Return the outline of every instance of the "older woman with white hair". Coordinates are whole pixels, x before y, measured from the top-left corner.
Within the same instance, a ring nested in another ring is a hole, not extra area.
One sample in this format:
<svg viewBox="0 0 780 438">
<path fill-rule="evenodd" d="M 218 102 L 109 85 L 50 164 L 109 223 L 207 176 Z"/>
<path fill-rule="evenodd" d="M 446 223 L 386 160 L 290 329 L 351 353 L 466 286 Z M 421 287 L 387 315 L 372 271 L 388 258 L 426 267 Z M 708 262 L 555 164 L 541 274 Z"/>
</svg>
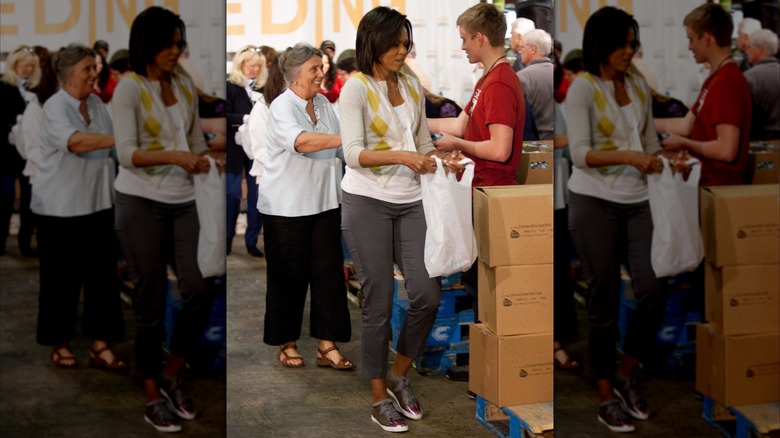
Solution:
<svg viewBox="0 0 780 438">
<path fill-rule="evenodd" d="M 112 153 L 114 142 L 112 122 L 103 102 L 92 91 L 97 78 L 94 50 L 74 42 L 58 51 L 53 57 L 52 65 L 62 88 L 43 104 L 39 163 L 32 193 L 31 209 L 37 214 L 40 267 L 40 290 L 37 335 L 37 343 L 53 346 L 50 356 L 55 366 L 65 368 L 75 367 L 77 363 L 68 343 L 74 338 L 80 291 L 84 289 L 83 334 L 93 340 L 89 360 L 91 366 L 114 370 L 122 370 L 127 366 L 114 355 L 107 342 L 123 340 L 124 326 L 116 274 L 116 252 L 114 230 L 113 184 L 115 169 Z"/>
<path fill-rule="evenodd" d="M 21 173 L 26 164 L 18 149 L 9 141 L 8 134 L 17 122 L 17 117 L 24 112 L 26 104 L 33 96 L 28 90 L 36 86 L 40 76 L 39 61 L 34 48 L 22 45 L 10 53 L 6 61 L 6 70 L 0 79 L 0 144 L 0 255 L 4 254 L 16 194 L 15 185 L 18 178 L 21 191 L 21 227 L 18 237 L 20 252 L 27 257 L 35 255 L 29 246 L 34 228 L 32 215 L 29 214 L 30 186 L 29 179 Z"/>
<path fill-rule="evenodd" d="M 323 79 L 322 52 L 301 42 L 277 56 L 278 66 L 271 71 L 270 83 L 278 83 L 282 77 L 287 87 L 281 94 L 269 93 L 270 108 L 266 137 L 267 141 L 263 172 L 259 185 L 258 208 L 263 215 L 264 239 L 267 262 L 267 286 L 264 343 L 279 347 L 277 358 L 285 367 L 303 367 L 305 361 L 298 351 L 296 342 L 300 337 L 307 290 L 311 289 L 310 334 L 319 341 L 316 357 L 317 365 L 342 370 L 354 369 L 355 365 L 340 354 L 334 342 L 347 342 L 351 336 L 351 325 L 343 283 L 343 254 L 340 241 L 341 201 L 340 185 L 342 170 L 340 124 L 327 98 L 319 93 Z"/>
<path fill-rule="evenodd" d="M 235 135 L 238 128 L 243 123 L 250 113 L 254 104 L 261 98 L 260 92 L 267 78 L 266 61 L 259 47 L 249 45 L 244 47 L 233 57 L 233 68 L 227 80 L 227 120 L 228 120 L 226 181 L 227 211 L 227 252 L 231 253 L 231 244 L 235 234 L 235 227 L 239 213 L 242 194 L 242 179 L 246 178 L 247 214 L 247 226 L 244 239 L 248 253 L 255 257 L 262 257 L 263 253 L 256 246 L 261 227 L 261 217 L 255 206 L 257 202 L 257 185 L 253 177 L 249 174 L 253 161 L 248 158 L 241 146 L 236 144 Z"/>
</svg>

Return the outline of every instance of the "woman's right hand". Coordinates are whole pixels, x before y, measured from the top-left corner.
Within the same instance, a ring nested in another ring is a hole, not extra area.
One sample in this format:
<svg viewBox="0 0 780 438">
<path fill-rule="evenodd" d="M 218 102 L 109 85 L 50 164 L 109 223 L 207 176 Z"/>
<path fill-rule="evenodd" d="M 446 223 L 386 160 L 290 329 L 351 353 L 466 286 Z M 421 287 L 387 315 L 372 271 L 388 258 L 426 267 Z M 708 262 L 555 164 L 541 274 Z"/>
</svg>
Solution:
<svg viewBox="0 0 780 438">
<path fill-rule="evenodd" d="M 210 165 L 207 158 L 189 152 L 181 151 L 172 151 L 173 157 L 173 164 L 178 165 L 191 174 L 206 173 L 209 171 Z"/>
<path fill-rule="evenodd" d="M 627 159 L 627 163 L 635 167 L 641 172 L 645 174 L 650 174 L 664 171 L 663 170 L 663 162 L 659 157 L 642 152 L 636 151 L 625 151 Z"/>
<path fill-rule="evenodd" d="M 436 170 L 436 163 L 434 159 L 416 152 L 406 151 L 401 151 L 400 153 L 402 158 L 400 163 L 408 167 L 416 173 L 424 174 L 427 173 L 434 173 Z"/>
</svg>

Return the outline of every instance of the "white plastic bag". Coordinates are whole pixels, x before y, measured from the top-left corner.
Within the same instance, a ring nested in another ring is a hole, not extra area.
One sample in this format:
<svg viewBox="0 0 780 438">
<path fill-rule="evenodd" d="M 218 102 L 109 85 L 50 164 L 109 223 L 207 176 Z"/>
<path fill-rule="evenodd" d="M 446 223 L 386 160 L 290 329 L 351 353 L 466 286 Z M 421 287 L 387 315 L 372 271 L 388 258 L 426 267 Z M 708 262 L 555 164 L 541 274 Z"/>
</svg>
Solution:
<svg viewBox="0 0 780 438">
<path fill-rule="evenodd" d="M 684 181 L 680 173 L 673 174 L 669 161 L 661 156 L 664 166 L 662 173 L 648 175 L 649 202 L 654 226 L 652 238 L 651 257 L 652 265 L 657 277 L 671 276 L 694 270 L 700 263 L 704 256 L 704 248 L 699 226 L 698 211 L 698 186 L 701 170 L 701 163 L 693 158 L 686 164 L 693 164 L 688 180 Z"/>
<path fill-rule="evenodd" d="M 226 216 L 225 179 L 224 173 L 220 173 L 213 158 L 207 157 L 210 164 L 209 173 L 193 175 L 197 210 L 200 226 L 198 241 L 198 265 L 203 278 L 224 275 L 226 271 Z"/>
<path fill-rule="evenodd" d="M 425 265 L 430 277 L 444 276 L 468 270 L 477 258 L 477 247 L 472 224 L 472 204 L 471 185 L 474 173 L 474 163 L 467 165 L 459 182 L 453 173 L 446 173 L 444 166 L 439 158 L 434 156 L 438 167 L 435 173 L 421 175 L 422 198 L 427 228 L 424 251 Z"/>
</svg>

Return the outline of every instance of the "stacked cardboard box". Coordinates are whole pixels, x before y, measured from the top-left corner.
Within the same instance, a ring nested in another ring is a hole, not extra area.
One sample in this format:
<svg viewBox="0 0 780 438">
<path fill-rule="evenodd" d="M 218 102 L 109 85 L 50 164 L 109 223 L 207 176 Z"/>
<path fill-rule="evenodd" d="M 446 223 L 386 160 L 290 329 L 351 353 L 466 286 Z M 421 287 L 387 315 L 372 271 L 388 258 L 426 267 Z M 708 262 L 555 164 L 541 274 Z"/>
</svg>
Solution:
<svg viewBox="0 0 780 438">
<path fill-rule="evenodd" d="M 552 140 L 540 140 L 540 141 L 523 142 L 523 151 L 520 164 L 518 167 L 516 180 L 520 184 L 553 184 L 554 174 L 554 148 Z"/>
<path fill-rule="evenodd" d="M 523 186 L 487 187 L 476 188 L 474 192 L 474 216 L 479 255 L 479 280 L 478 317 L 481 323 L 472 325 L 470 332 L 470 366 L 469 389 L 491 403 L 500 407 L 553 402 L 553 365 L 552 361 L 553 341 L 553 188 L 551 184 Z"/>
<path fill-rule="evenodd" d="M 745 186 L 728 186 L 704 188 L 701 193 L 701 219 L 706 258 L 705 275 L 705 317 L 709 324 L 700 325 L 697 331 L 697 346 L 696 389 L 717 402 L 727 406 L 733 406 L 780 401 L 780 252 L 779 187 L 775 184 Z"/>
</svg>

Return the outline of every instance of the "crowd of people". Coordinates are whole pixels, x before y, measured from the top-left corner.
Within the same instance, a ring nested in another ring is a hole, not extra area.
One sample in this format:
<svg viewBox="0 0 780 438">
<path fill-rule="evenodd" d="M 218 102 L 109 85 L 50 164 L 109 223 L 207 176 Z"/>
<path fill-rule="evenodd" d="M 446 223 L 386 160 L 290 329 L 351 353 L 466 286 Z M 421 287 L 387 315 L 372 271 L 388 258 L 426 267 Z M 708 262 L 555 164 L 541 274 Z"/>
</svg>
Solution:
<svg viewBox="0 0 780 438">
<path fill-rule="evenodd" d="M 509 53 L 505 49 L 506 19 L 494 5 L 479 2 L 462 13 L 455 24 L 468 62 L 484 68 L 465 107 L 431 92 L 428 76 L 413 59 L 413 25 L 403 13 L 381 5 L 362 16 L 354 48 L 337 53 L 335 44 L 325 39 L 318 48 L 303 42 L 282 50 L 247 44 L 234 54 L 222 103 L 202 92 L 179 62 L 187 47 L 185 23 L 174 13 L 158 6 L 146 9 L 133 20 L 128 48 L 111 54 L 104 40 L 90 48 L 76 42 L 52 52 L 43 47 L 21 46 L 9 55 L 0 88 L 4 104 L 2 146 L 2 254 L 5 250 L 17 179 L 20 189 L 19 252 L 40 260 L 40 301 L 36 341 L 51 348 L 50 361 L 60 369 L 78 366 L 69 342 L 74 338 L 80 292 L 84 291 L 83 334 L 92 340 L 88 364 L 111 371 L 129 368 L 110 348 L 125 337 L 116 270 L 125 264 L 134 287 L 136 365 L 144 382 L 146 421 L 163 433 L 182 430 L 178 419 L 194 420 L 196 412 L 181 375 L 184 364 L 196 352 L 212 299 L 212 287 L 197 265 L 199 222 L 192 175 L 208 172 L 212 162 L 226 172 L 227 228 L 225 253 L 231 255 L 242 199 L 246 198 L 247 226 L 243 239 L 249 256 L 266 258 L 267 286 L 263 341 L 275 347 L 279 365 L 296 369 L 306 365 L 296 343 L 301 336 L 307 291 L 311 293 L 310 336 L 318 341 L 315 365 L 341 371 L 359 370 L 371 388 L 371 420 L 389 433 L 409 430 L 407 420 L 421 420 L 425 413 L 407 378 L 413 359 L 421 355 L 438 310 L 440 282 L 427 274 L 424 261 L 425 224 L 419 175 L 436 172 L 437 157 L 449 172 L 463 172 L 463 157 L 475 163 L 474 186 L 516 185 L 524 140 L 555 140 L 555 335 L 551 353 L 559 370 L 582 370 L 563 345 L 578 338 L 570 271 L 572 247 L 577 254 L 588 287 L 588 364 L 596 379 L 599 403 L 597 419 L 615 433 L 635 430 L 633 420 L 648 420 L 651 410 L 637 387 L 637 368 L 649 356 L 666 301 L 665 279 L 656 277 L 650 262 L 652 224 L 646 175 L 661 171 L 665 155 L 677 171 L 688 172 L 688 157 L 696 157 L 702 168 L 700 186 L 748 183 L 748 140 L 780 138 L 778 36 L 749 17 L 739 25 L 739 58 L 731 50 L 732 18 L 720 5 L 704 4 L 682 21 L 695 61 L 707 65 L 710 72 L 690 110 L 657 94 L 635 62 L 641 46 L 638 20 L 616 7 L 602 7 L 585 24 L 582 46 L 563 58 L 552 35 L 524 17 L 510 25 Z M 344 358 L 336 344 L 350 341 L 352 331 L 344 288 L 342 240 L 353 263 L 363 292 L 361 361 Z M 616 360 L 621 264 L 628 268 L 637 302 L 620 359 Z M 183 303 L 164 366 L 161 345 L 168 272 L 175 272 Z M 394 363 L 388 365 L 395 263 L 403 275 L 410 304 L 397 341 Z M 473 298 L 479 293 L 476 262 L 461 278 Z"/>
</svg>

